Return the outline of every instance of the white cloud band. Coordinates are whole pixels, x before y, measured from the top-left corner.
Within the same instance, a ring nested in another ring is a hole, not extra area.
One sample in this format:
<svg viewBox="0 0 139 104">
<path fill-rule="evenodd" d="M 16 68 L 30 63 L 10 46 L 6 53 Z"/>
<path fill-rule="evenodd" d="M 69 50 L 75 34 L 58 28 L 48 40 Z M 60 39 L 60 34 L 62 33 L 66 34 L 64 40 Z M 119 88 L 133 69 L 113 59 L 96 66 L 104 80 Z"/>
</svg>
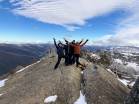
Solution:
<svg viewBox="0 0 139 104">
<path fill-rule="evenodd" d="M 139 47 L 139 41 L 138 43 L 139 37 L 139 21 L 139 2 L 136 0 L 106 0 L 108 1 L 100 0 L 52 0 L 10 0 L 11 4 L 16 7 L 12 10 L 13 13 L 24 16 L 30 18 L 32 18 L 45 23 L 54 24 L 62 26 L 68 29 L 69 30 L 73 30 L 78 28 L 83 25 L 85 25 L 86 21 L 87 20 L 91 18 L 105 14 L 120 8 L 122 8 L 131 12 L 131 16 L 128 17 L 121 21 L 120 22 L 118 27 L 120 27 L 115 32 L 115 34 L 109 35 L 107 35 L 98 40 L 93 42 L 94 44 L 101 45 L 138 45 Z"/>
<path fill-rule="evenodd" d="M 132 4 L 132 0 L 106 0 L 108 1 L 100 0 L 61 0 L 11 0 L 11 3 L 15 6 L 17 7 L 12 10 L 15 14 L 18 14 L 26 17 L 33 18 L 39 21 L 47 23 L 54 24 L 58 25 L 63 26 L 70 30 L 73 30 L 85 24 L 87 19 L 88 19 L 104 14 L 112 11 L 118 8 L 126 8 L 131 2 Z"/>
</svg>

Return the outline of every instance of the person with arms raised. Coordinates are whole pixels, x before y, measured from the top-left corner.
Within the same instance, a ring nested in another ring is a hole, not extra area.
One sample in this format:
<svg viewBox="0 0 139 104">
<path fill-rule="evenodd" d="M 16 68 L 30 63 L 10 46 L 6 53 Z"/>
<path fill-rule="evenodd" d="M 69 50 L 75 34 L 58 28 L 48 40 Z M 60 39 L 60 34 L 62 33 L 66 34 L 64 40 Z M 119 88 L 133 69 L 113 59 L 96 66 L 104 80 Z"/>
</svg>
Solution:
<svg viewBox="0 0 139 104">
<path fill-rule="evenodd" d="M 79 61 L 81 49 L 88 41 L 88 38 L 83 44 L 81 40 L 81 42 L 76 42 L 75 44 L 71 44 L 71 46 L 72 46 L 74 50 L 74 55 L 77 68 L 79 65 L 83 66 Z"/>
<path fill-rule="evenodd" d="M 65 58 L 64 49 L 64 47 L 62 43 L 60 41 L 57 45 L 56 40 L 57 39 L 53 38 L 55 47 L 56 47 L 57 51 L 58 59 L 56 64 L 54 68 L 55 69 L 57 69 L 59 65 L 62 58 Z"/>
</svg>

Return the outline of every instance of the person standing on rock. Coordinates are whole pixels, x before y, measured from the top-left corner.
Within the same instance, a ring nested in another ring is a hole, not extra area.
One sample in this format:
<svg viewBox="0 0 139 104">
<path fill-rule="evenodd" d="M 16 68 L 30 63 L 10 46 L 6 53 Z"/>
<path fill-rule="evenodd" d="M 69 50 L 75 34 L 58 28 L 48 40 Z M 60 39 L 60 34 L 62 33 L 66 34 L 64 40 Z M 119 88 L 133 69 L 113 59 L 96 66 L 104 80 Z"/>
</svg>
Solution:
<svg viewBox="0 0 139 104">
<path fill-rule="evenodd" d="M 72 44 L 75 44 L 75 40 L 73 40 L 70 45 L 70 64 L 75 64 L 75 60 L 74 51 L 74 46 L 73 48 Z M 81 40 L 81 42 L 82 42 L 82 41 Z"/>
<path fill-rule="evenodd" d="M 68 65 L 70 65 L 70 50 L 71 52 L 69 42 L 65 41 L 66 43 L 67 44 L 63 44 L 60 40 L 59 44 L 60 42 L 63 46 L 65 55 L 65 63 L 66 67 Z"/>
<path fill-rule="evenodd" d="M 68 49 L 68 54 L 65 56 L 68 56 L 68 64 L 71 65 L 75 63 L 74 49 L 73 44 L 75 44 L 75 40 L 74 40 L 71 42 L 70 42 L 65 39 L 64 39 L 67 45 Z M 84 41 L 82 40 L 78 43 L 80 44 Z"/>
<path fill-rule="evenodd" d="M 62 43 L 60 41 L 57 45 L 56 40 L 57 39 L 53 38 L 55 46 L 57 50 L 58 59 L 56 64 L 54 68 L 55 69 L 57 69 L 59 65 L 62 58 L 65 58 L 64 51 L 64 47 Z"/>
<path fill-rule="evenodd" d="M 88 42 L 88 38 L 82 45 L 81 43 L 83 42 L 76 42 L 75 44 L 71 44 L 71 46 L 72 46 L 74 50 L 74 55 L 77 68 L 79 65 L 83 66 L 79 61 L 80 54 L 81 48 L 82 47 Z"/>
<path fill-rule="evenodd" d="M 66 45 L 67 53 L 65 53 L 67 57 L 66 56 L 67 61 L 67 65 L 69 65 L 73 64 L 73 59 L 74 61 L 73 54 L 73 47 L 72 49 L 71 44 L 75 43 L 75 40 L 74 40 L 71 42 L 70 42 L 65 39 L 64 39 L 66 43 Z"/>
<path fill-rule="evenodd" d="M 69 65 L 69 51 L 70 51 L 69 47 L 69 43 L 66 41 L 65 40 L 66 44 L 64 45 L 65 53 L 65 64 L 66 66 Z"/>
</svg>

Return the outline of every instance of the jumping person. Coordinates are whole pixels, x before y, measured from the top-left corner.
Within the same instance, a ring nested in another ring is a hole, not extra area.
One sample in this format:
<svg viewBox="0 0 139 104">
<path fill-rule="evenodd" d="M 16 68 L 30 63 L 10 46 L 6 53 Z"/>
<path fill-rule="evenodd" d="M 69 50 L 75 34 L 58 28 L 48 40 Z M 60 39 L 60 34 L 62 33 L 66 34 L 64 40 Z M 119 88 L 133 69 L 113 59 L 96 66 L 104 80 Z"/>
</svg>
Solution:
<svg viewBox="0 0 139 104">
<path fill-rule="evenodd" d="M 64 51 L 64 47 L 62 43 L 60 41 L 57 45 L 55 38 L 53 38 L 55 46 L 57 50 L 58 60 L 54 68 L 55 69 L 57 69 L 59 65 L 62 58 L 65 58 Z"/>
<path fill-rule="evenodd" d="M 82 44 L 81 45 L 82 41 L 80 42 L 75 42 L 77 43 L 70 45 L 73 46 L 74 50 L 74 55 L 77 68 L 79 65 L 83 66 L 79 61 L 80 54 L 81 48 L 82 47 L 88 42 L 88 39 Z"/>
</svg>

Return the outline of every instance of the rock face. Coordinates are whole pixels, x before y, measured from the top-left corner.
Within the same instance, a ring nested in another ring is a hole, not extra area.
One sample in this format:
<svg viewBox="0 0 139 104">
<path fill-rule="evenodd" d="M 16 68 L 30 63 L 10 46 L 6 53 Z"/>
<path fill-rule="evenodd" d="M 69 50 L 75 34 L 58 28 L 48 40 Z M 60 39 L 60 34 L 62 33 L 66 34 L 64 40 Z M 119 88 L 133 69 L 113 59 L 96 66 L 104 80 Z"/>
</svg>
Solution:
<svg viewBox="0 0 139 104">
<path fill-rule="evenodd" d="M 102 68 L 98 66 L 92 65 L 90 66 L 89 66 L 87 70 L 86 69 L 84 73 L 85 83 L 85 91 L 86 99 L 88 103 L 89 104 L 123 104 L 124 102 L 124 100 L 128 94 L 129 91 L 128 88 L 118 81 L 115 76 Z"/>
<path fill-rule="evenodd" d="M 130 93 L 125 102 L 125 104 L 139 104 L 139 78 L 138 78 Z"/>
<path fill-rule="evenodd" d="M 80 73 L 80 69 L 79 71 L 76 67 L 72 66 L 65 67 L 65 66 L 61 64 L 58 70 L 53 70 L 54 65 L 56 61 L 56 58 L 46 58 L 46 59 L 41 61 L 41 62 L 34 65 L 26 69 L 22 72 L 21 72 L 9 77 L 7 83 L 3 88 L 3 93 L 5 93 L 4 95 L 0 97 L 0 104 L 44 104 L 44 100 L 45 98 L 53 95 L 57 95 L 58 97 L 55 103 L 56 104 L 72 104 L 78 99 L 80 92 L 80 78 L 81 80 Z"/>
<path fill-rule="evenodd" d="M 90 63 L 85 60 L 81 60 L 82 62 L 83 63 L 88 64 L 86 68 L 87 69 L 82 72 L 84 72 L 82 75 L 80 68 L 76 68 L 75 65 L 67 66 L 64 65 L 62 61 L 58 69 L 56 70 L 53 69 L 57 59 L 56 58 L 55 56 L 50 56 L 41 60 L 41 61 L 26 68 L 20 72 L 14 74 L 8 77 L 8 81 L 7 79 L 6 84 L 4 87 L 0 88 L 0 94 L 4 94 L 0 96 L 0 104 L 44 104 L 44 101 L 47 97 L 56 95 L 57 97 L 56 101 L 53 103 L 49 103 L 52 104 L 74 104 L 74 102 L 76 102 L 80 95 L 80 90 L 84 92 L 87 104 L 123 104 L 123 103 L 128 92 L 128 89 L 120 82 L 116 79 L 114 75 L 102 68 L 98 66 L 96 67 L 91 63 Z"/>
</svg>

